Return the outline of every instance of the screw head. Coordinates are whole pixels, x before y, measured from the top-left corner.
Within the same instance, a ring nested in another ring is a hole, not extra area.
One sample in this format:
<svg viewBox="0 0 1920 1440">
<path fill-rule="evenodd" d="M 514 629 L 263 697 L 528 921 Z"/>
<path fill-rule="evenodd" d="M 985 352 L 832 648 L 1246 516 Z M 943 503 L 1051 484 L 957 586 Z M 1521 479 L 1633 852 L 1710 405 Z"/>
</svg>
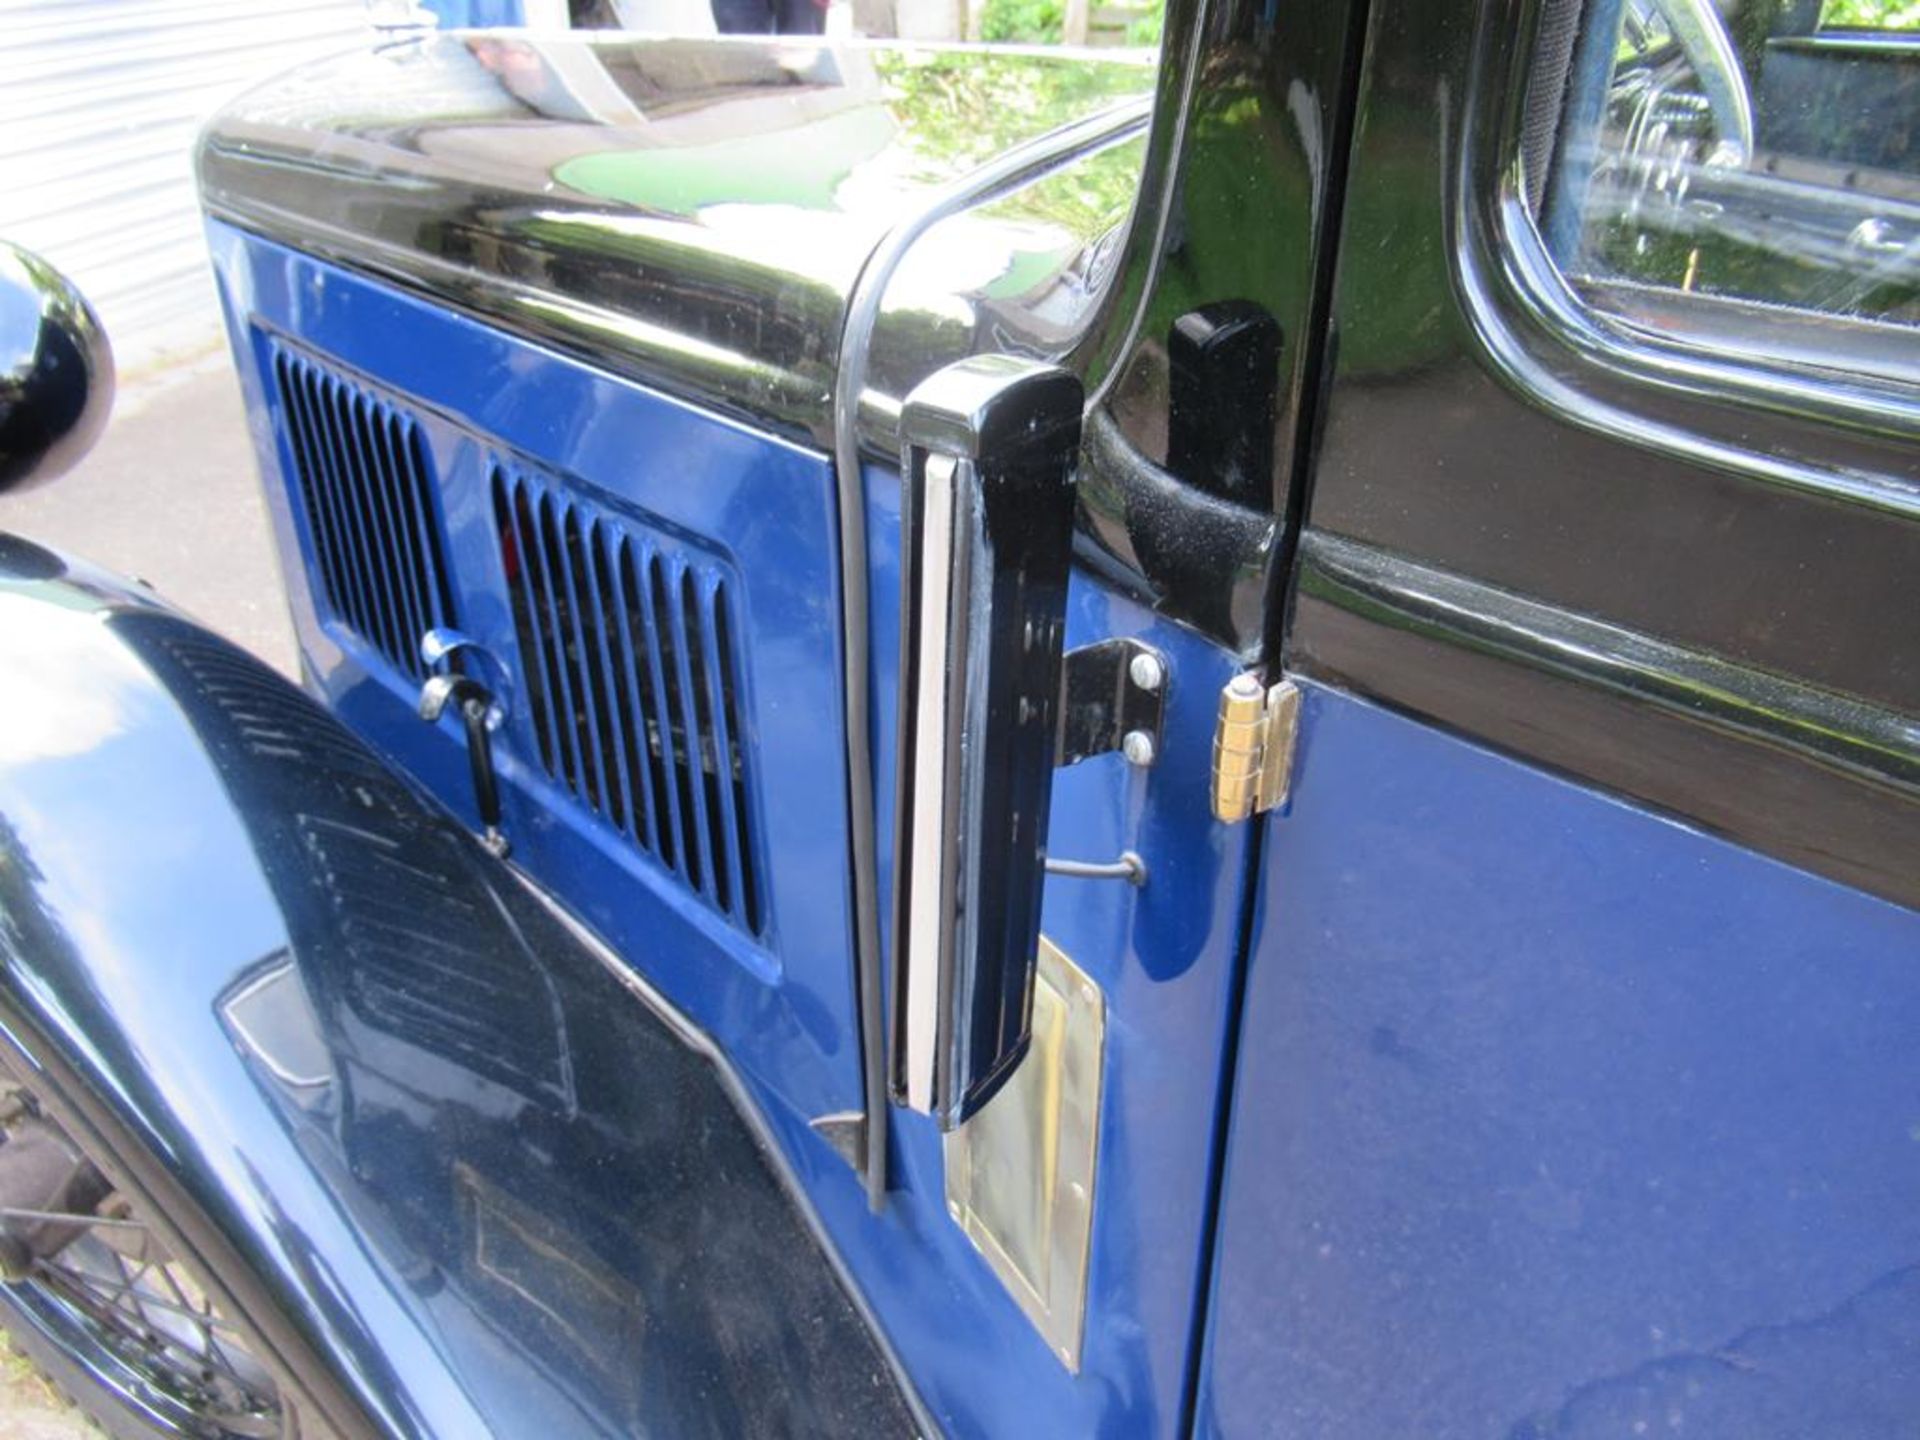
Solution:
<svg viewBox="0 0 1920 1440">
<path fill-rule="evenodd" d="M 1158 656 L 1145 652 L 1140 652 L 1133 655 L 1129 663 L 1129 675 L 1133 683 L 1140 689 L 1150 693 L 1158 691 L 1165 679 L 1164 667 Z"/>
<path fill-rule="evenodd" d="M 1127 762 L 1138 767 L 1152 766 L 1156 757 L 1156 750 L 1153 738 L 1147 731 L 1135 730 L 1126 733 L 1121 744 L 1122 753 Z"/>
</svg>

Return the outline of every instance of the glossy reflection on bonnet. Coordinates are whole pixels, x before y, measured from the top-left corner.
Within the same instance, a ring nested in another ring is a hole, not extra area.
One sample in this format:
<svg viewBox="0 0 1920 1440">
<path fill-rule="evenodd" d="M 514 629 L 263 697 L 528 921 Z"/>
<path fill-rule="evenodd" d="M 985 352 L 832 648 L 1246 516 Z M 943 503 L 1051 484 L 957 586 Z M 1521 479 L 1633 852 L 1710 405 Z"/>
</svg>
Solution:
<svg viewBox="0 0 1920 1440">
<path fill-rule="evenodd" d="M 221 1277 L 297 1384 L 328 1368 L 362 1386 L 346 1403 L 398 1434 L 629 1433 L 639 1423 L 710 1435 L 816 1428 L 897 1434 L 912 1426 L 883 1356 L 701 1044 L 620 980 L 545 907 L 320 708 L 245 654 L 139 594 L 10 540 L 0 581 L 0 664 L 53 676 L 0 729 L 0 956 L 10 977 L 0 1009 L 12 1039 L 71 1096 L 120 1095 L 126 1118 L 85 1114 L 194 1243 L 216 1228 L 232 1238 L 247 1270 Z M 291 1336 L 270 1309 L 304 1317 Z"/>
</svg>

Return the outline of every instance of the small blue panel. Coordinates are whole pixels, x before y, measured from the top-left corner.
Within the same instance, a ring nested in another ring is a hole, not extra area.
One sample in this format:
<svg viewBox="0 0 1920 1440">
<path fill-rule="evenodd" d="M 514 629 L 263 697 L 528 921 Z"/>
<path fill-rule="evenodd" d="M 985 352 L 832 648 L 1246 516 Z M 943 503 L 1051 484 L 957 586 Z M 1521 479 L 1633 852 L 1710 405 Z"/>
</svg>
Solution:
<svg viewBox="0 0 1920 1440">
<path fill-rule="evenodd" d="M 1270 825 L 1242 1033 L 1200 1416 L 1208 1433 L 1332 1436 L 1914 1436 L 1920 1418 L 1920 918 L 1334 692 L 1309 686 L 1295 799 Z"/>
</svg>

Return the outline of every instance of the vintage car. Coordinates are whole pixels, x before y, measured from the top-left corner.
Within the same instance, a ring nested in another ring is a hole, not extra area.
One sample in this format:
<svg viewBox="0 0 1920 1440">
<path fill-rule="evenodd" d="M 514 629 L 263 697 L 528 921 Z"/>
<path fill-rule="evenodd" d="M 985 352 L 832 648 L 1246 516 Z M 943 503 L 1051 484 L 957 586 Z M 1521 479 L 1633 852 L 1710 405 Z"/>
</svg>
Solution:
<svg viewBox="0 0 1920 1440">
<path fill-rule="evenodd" d="M 131 583 L 19 536 L 0 541 L 0 1031 L 12 1075 L 0 1161 L 0 1299 L 13 1334 L 119 1436 L 1077 1435 L 1914 1437 L 1920 1428 L 1920 38 L 1895 0 L 1171 0 L 1160 56 L 492 32 L 408 34 L 265 83 L 211 122 L 197 155 L 210 244 L 301 648 L 301 688 Z M 8 475 L 67 462 L 99 416 L 70 383 L 107 363 L 82 305 L 22 260 L 1 429 Z"/>
</svg>

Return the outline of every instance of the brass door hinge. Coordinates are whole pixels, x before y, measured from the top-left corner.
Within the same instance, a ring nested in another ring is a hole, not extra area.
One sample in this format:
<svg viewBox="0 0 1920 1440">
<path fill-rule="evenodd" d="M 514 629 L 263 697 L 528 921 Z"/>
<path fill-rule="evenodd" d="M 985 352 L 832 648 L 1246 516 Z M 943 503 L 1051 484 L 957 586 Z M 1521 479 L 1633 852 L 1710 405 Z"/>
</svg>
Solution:
<svg viewBox="0 0 1920 1440">
<path fill-rule="evenodd" d="M 1284 679 L 1270 686 L 1252 673 L 1241 673 L 1228 682 L 1221 692 L 1212 761 L 1212 807 L 1217 820 L 1233 824 L 1284 804 L 1289 791 L 1301 696 L 1297 685 Z"/>
</svg>

